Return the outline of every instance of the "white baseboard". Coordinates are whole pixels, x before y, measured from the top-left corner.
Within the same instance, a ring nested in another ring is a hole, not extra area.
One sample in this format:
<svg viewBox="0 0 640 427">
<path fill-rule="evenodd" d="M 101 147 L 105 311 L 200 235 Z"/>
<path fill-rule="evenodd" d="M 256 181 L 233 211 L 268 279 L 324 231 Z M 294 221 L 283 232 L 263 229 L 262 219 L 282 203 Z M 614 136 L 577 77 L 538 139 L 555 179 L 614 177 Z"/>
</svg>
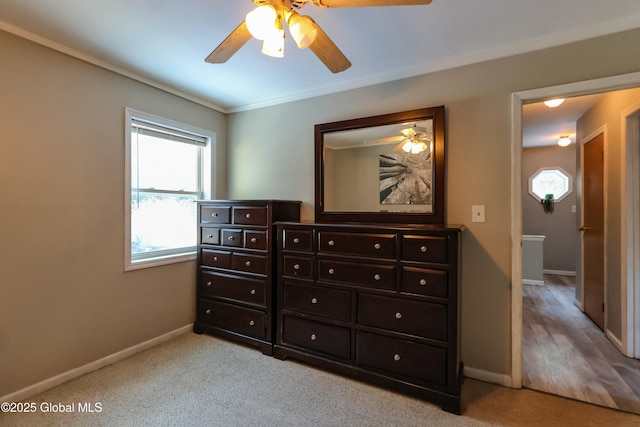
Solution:
<svg viewBox="0 0 640 427">
<path fill-rule="evenodd" d="M 546 274 L 556 275 L 567 276 L 571 276 L 575 277 L 577 272 L 573 271 L 555 270 L 547 269 L 543 269 L 543 273 Z"/>
<path fill-rule="evenodd" d="M 608 329 L 606 329 L 605 334 L 605 335 L 623 355 L 627 356 L 626 350 L 623 345 L 621 340 L 617 337 Z"/>
<path fill-rule="evenodd" d="M 574 299 L 573 303 L 580 311 L 584 312 L 583 307 L 581 302 L 576 299 Z"/>
<path fill-rule="evenodd" d="M 510 375 L 502 374 L 495 373 L 470 367 L 466 366 L 464 368 L 464 376 L 470 378 L 507 387 L 512 387 L 512 379 Z"/>
<path fill-rule="evenodd" d="M 47 379 L 35 384 L 2 397 L 0 397 L 0 402 L 18 402 L 29 398 L 37 394 L 57 386 L 78 377 L 104 367 L 169 340 L 175 337 L 189 332 L 193 330 L 193 325 L 190 324 L 183 327 L 146 341 L 84 365 Z"/>
<path fill-rule="evenodd" d="M 528 285 L 543 286 L 545 285 L 544 280 L 525 279 L 522 279 L 523 286 L 524 285 Z"/>
</svg>

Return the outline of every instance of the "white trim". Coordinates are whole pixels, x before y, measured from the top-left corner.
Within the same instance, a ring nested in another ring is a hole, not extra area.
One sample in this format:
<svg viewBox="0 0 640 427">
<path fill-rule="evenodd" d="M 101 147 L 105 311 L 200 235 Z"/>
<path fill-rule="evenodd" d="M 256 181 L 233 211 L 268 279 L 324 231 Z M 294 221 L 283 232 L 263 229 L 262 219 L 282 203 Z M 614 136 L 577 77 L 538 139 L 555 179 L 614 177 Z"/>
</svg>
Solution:
<svg viewBox="0 0 640 427">
<path fill-rule="evenodd" d="M 525 285 L 544 286 L 545 284 L 544 280 L 525 279 L 522 279 L 522 284 Z"/>
<path fill-rule="evenodd" d="M 109 365 L 143 351 L 193 330 L 193 325 L 189 324 L 180 328 L 125 349 L 79 367 L 70 370 L 17 391 L 4 396 L 0 398 L 0 402 L 18 402 L 55 387 L 68 381 Z"/>
<path fill-rule="evenodd" d="M 605 335 L 620 352 L 620 353 L 625 354 L 625 349 L 623 344 L 621 340 L 617 337 L 608 329 L 605 330 Z"/>
<path fill-rule="evenodd" d="M 470 378 L 486 382 L 496 384 L 507 387 L 513 387 L 511 379 L 509 375 L 495 373 L 479 369 L 464 366 L 464 377 Z"/>
<path fill-rule="evenodd" d="M 623 178 L 621 182 L 621 258 L 626 261 L 626 269 L 623 262 L 621 274 L 621 325 L 622 351 L 626 356 L 636 358 L 640 357 L 640 297 L 640 237 L 638 232 L 640 225 L 640 102 L 625 109 L 621 114 L 621 169 Z"/>
<path fill-rule="evenodd" d="M 583 306 L 582 302 L 576 299 L 575 298 L 573 304 L 582 312 L 584 312 L 583 307 Z"/>
<path fill-rule="evenodd" d="M 511 326 L 512 333 L 511 376 L 510 386 L 516 388 L 522 388 L 522 333 L 523 329 L 522 306 L 523 283 L 522 260 L 523 211 L 522 204 L 522 110 L 522 98 L 515 92 L 511 97 L 511 116 L 512 120 L 511 135 L 512 144 L 511 153 L 511 231 L 512 265 L 511 279 L 512 283 Z"/>
<path fill-rule="evenodd" d="M 640 86 L 640 72 L 627 74 L 523 91 L 512 94 L 511 113 L 512 118 L 511 139 L 511 225 L 512 259 L 511 265 L 512 299 L 511 309 L 512 333 L 512 365 L 511 369 L 512 387 L 517 388 L 521 387 L 522 371 L 522 266 L 521 252 L 522 222 L 522 106 L 523 102 L 538 102 L 551 97 L 569 97 L 636 87 Z M 581 302 L 577 301 L 579 307 Z"/>
<path fill-rule="evenodd" d="M 573 271 L 557 270 L 547 269 L 543 269 L 543 274 L 557 275 L 564 276 L 571 276 L 575 277 L 577 272 Z"/>
</svg>

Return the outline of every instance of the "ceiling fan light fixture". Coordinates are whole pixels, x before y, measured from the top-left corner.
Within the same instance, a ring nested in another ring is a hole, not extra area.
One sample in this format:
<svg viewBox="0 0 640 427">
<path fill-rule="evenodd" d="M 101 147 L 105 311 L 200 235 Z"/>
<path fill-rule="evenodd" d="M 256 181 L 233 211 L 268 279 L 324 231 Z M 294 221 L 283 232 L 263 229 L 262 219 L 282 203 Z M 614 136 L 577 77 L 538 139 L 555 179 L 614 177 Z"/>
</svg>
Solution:
<svg viewBox="0 0 640 427">
<path fill-rule="evenodd" d="M 277 24 L 277 13 L 275 8 L 270 5 L 262 5 L 247 14 L 245 19 L 248 30 L 253 37 L 259 40 L 265 40 L 268 38 L 273 37 L 274 32 L 278 31 Z"/>
<path fill-rule="evenodd" d="M 278 58 L 284 57 L 284 43 L 285 35 L 283 29 L 280 29 L 275 32 L 269 37 L 264 39 L 262 48 L 261 52 L 266 55 Z"/>
<path fill-rule="evenodd" d="M 318 31 L 312 18 L 308 16 L 302 16 L 296 13 L 292 13 L 289 17 L 288 21 L 289 30 L 299 49 L 303 49 L 306 48 L 314 42 L 318 34 Z"/>
</svg>

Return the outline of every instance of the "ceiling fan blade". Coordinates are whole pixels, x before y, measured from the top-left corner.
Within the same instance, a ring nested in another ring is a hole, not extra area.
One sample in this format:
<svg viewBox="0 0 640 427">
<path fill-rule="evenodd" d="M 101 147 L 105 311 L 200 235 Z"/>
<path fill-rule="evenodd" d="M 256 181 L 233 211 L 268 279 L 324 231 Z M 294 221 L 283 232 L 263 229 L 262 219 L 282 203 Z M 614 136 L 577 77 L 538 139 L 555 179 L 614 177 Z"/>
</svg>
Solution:
<svg viewBox="0 0 640 427">
<path fill-rule="evenodd" d="M 347 69 L 352 65 L 346 57 L 323 30 L 314 21 L 313 23 L 318 31 L 316 39 L 309 47 L 318 58 L 334 73 L 338 73 Z"/>
<path fill-rule="evenodd" d="M 336 8 L 359 7 L 384 6 L 422 5 L 429 5 L 433 0 L 311 0 L 315 6 L 323 8 Z"/>
<path fill-rule="evenodd" d="M 244 20 L 232 33 L 223 40 L 223 42 L 204 60 L 209 63 L 224 63 L 232 56 L 252 37 L 248 30 L 248 29 Z"/>
</svg>

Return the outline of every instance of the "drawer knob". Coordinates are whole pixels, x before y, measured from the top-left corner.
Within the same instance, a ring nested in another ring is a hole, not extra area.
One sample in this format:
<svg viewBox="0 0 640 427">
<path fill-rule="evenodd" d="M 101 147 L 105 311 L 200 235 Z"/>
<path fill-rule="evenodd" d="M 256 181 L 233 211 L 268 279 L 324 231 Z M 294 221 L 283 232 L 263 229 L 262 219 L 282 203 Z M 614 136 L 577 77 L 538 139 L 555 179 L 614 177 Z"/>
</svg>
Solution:
<svg viewBox="0 0 640 427">
<path fill-rule="evenodd" d="M 256 294 L 256 290 L 254 289 L 253 288 L 250 292 L 251 295 L 255 295 Z"/>
<path fill-rule="evenodd" d="M 254 326 L 255 324 L 256 323 L 252 320 L 248 322 L 250 323 L 249 324 L 250 326 Z"/>
<path fill-rule="evenodd" d="M 213 236 L 212 234 L 208 234 L 210 235 L 206 235 L 208 236 L 206 237 L 210 239 L 214 237 Z"/>
<path fill-rule="evenodd" d="M 422 278 L 424 279 L 420 279 L 419 284 L 423 286 L 425 286 L 427 283 L 426 279 Z"/>
<path fill-rule="evenodd" d="M 208 282 L 207 283 L 206 285 L 209 287 L 212 286 L 212 282 L 210 281 Z"/>
<path fill-rule="evenodd" d="M 245 264 L 247 266 L 251 266 L 251 262 L 250 261 L 246 261 Z"/>
<path fill-rule="evenodd" d="M 330 268 L 328 271 L 329 274 L 334 274 L 334 272 L 335 272 L 333 268 Z"/>
<path fill-rule="evenodd" d="M 228 240 L 233 241 L 234 240 L 234 236 L 230 236 L 229 235 Z"/>
<path fill-rule="evenodd" d="M 313 304 L 317 304 L 318 303 L 318 299 L 314 297 L 314 298 L 311 299 L 311 303 Z"/>
<path fill-rule="evenodd" d="M 257 242 L 257 238 L 254 237 L 249 240 L 253 243 L 256 243 Z"/>
<path fill-rule="evenodd" d="M 300 242 L 299 238 L 295 237 L 293 240 L 293 243 L 298 244 Z"/>
<path fill-rule="evenodd" d="M 211 314 L 211 309 L 208 309 L 204 312 L 208 315 Z"/>
<path fill-rule="evenodd" d="M 248 213 L 244 216 L 248 219 L 252 216 L 250 215 L 252 214 Z"/>
<path fill-rule="evenodd" d="M 375 274 L 374 277 L 375 280 L 378 281 L 382 278 L 381 277 L 380 274 Z"/>
<path fill-rule="evenodd" d="M 295 269 L 293 270 L 298 270 L 300 269 L 300 265 L 298 264 L 294 264 L 293 268 Z"/>
<path fill-rule="evenodd" d="M 214 256 L 213 259 L 214 262 L 217 262 L 218 261 L 218 257 L 216 256 Z"/>
<path fill-rule="evenodd" d="M 332 240 L 329 240 L 328 243 L 329 246 L 334 246 L 335 244 L 336 243 Z"/>
<path fill-rule="evenodd" d="M 427 252 L 427 247 L 425 246 L 421 246 L 420 251 L 424 253 Z"/>
<path fill-rule="evenodd" d="M 317 337 L 315 334 L 312 334 L 310 337 L 311 340 L 314 341 L 318 338 Z"/>
<path fill-rule="evenodd" d="M 212 212 L 212 217 L 217 217 L 218 215 L 217 211 L 216 213 L 215 211 L 213 214 Z"/>
<path fill-rule="evenodd" d="M 379 243 L 375 243 L 374 246 L 374 248 L 378 250 L 379 248 L 380 250 L 381 246 Z"/>
<path fill-rule="evenodd" d="M 398 311 L 395 315 L 396 320 L 397 319 L 401 319 L 402 318 L 402 314 L 399 312 Z"/>
<path fill-rule="evenodd" d="M 399 354 L 395 354 L 394 357 L 394 361 L 398 362 L 398 360 L 399 362 L 401 358 Z"/>
</svg>

